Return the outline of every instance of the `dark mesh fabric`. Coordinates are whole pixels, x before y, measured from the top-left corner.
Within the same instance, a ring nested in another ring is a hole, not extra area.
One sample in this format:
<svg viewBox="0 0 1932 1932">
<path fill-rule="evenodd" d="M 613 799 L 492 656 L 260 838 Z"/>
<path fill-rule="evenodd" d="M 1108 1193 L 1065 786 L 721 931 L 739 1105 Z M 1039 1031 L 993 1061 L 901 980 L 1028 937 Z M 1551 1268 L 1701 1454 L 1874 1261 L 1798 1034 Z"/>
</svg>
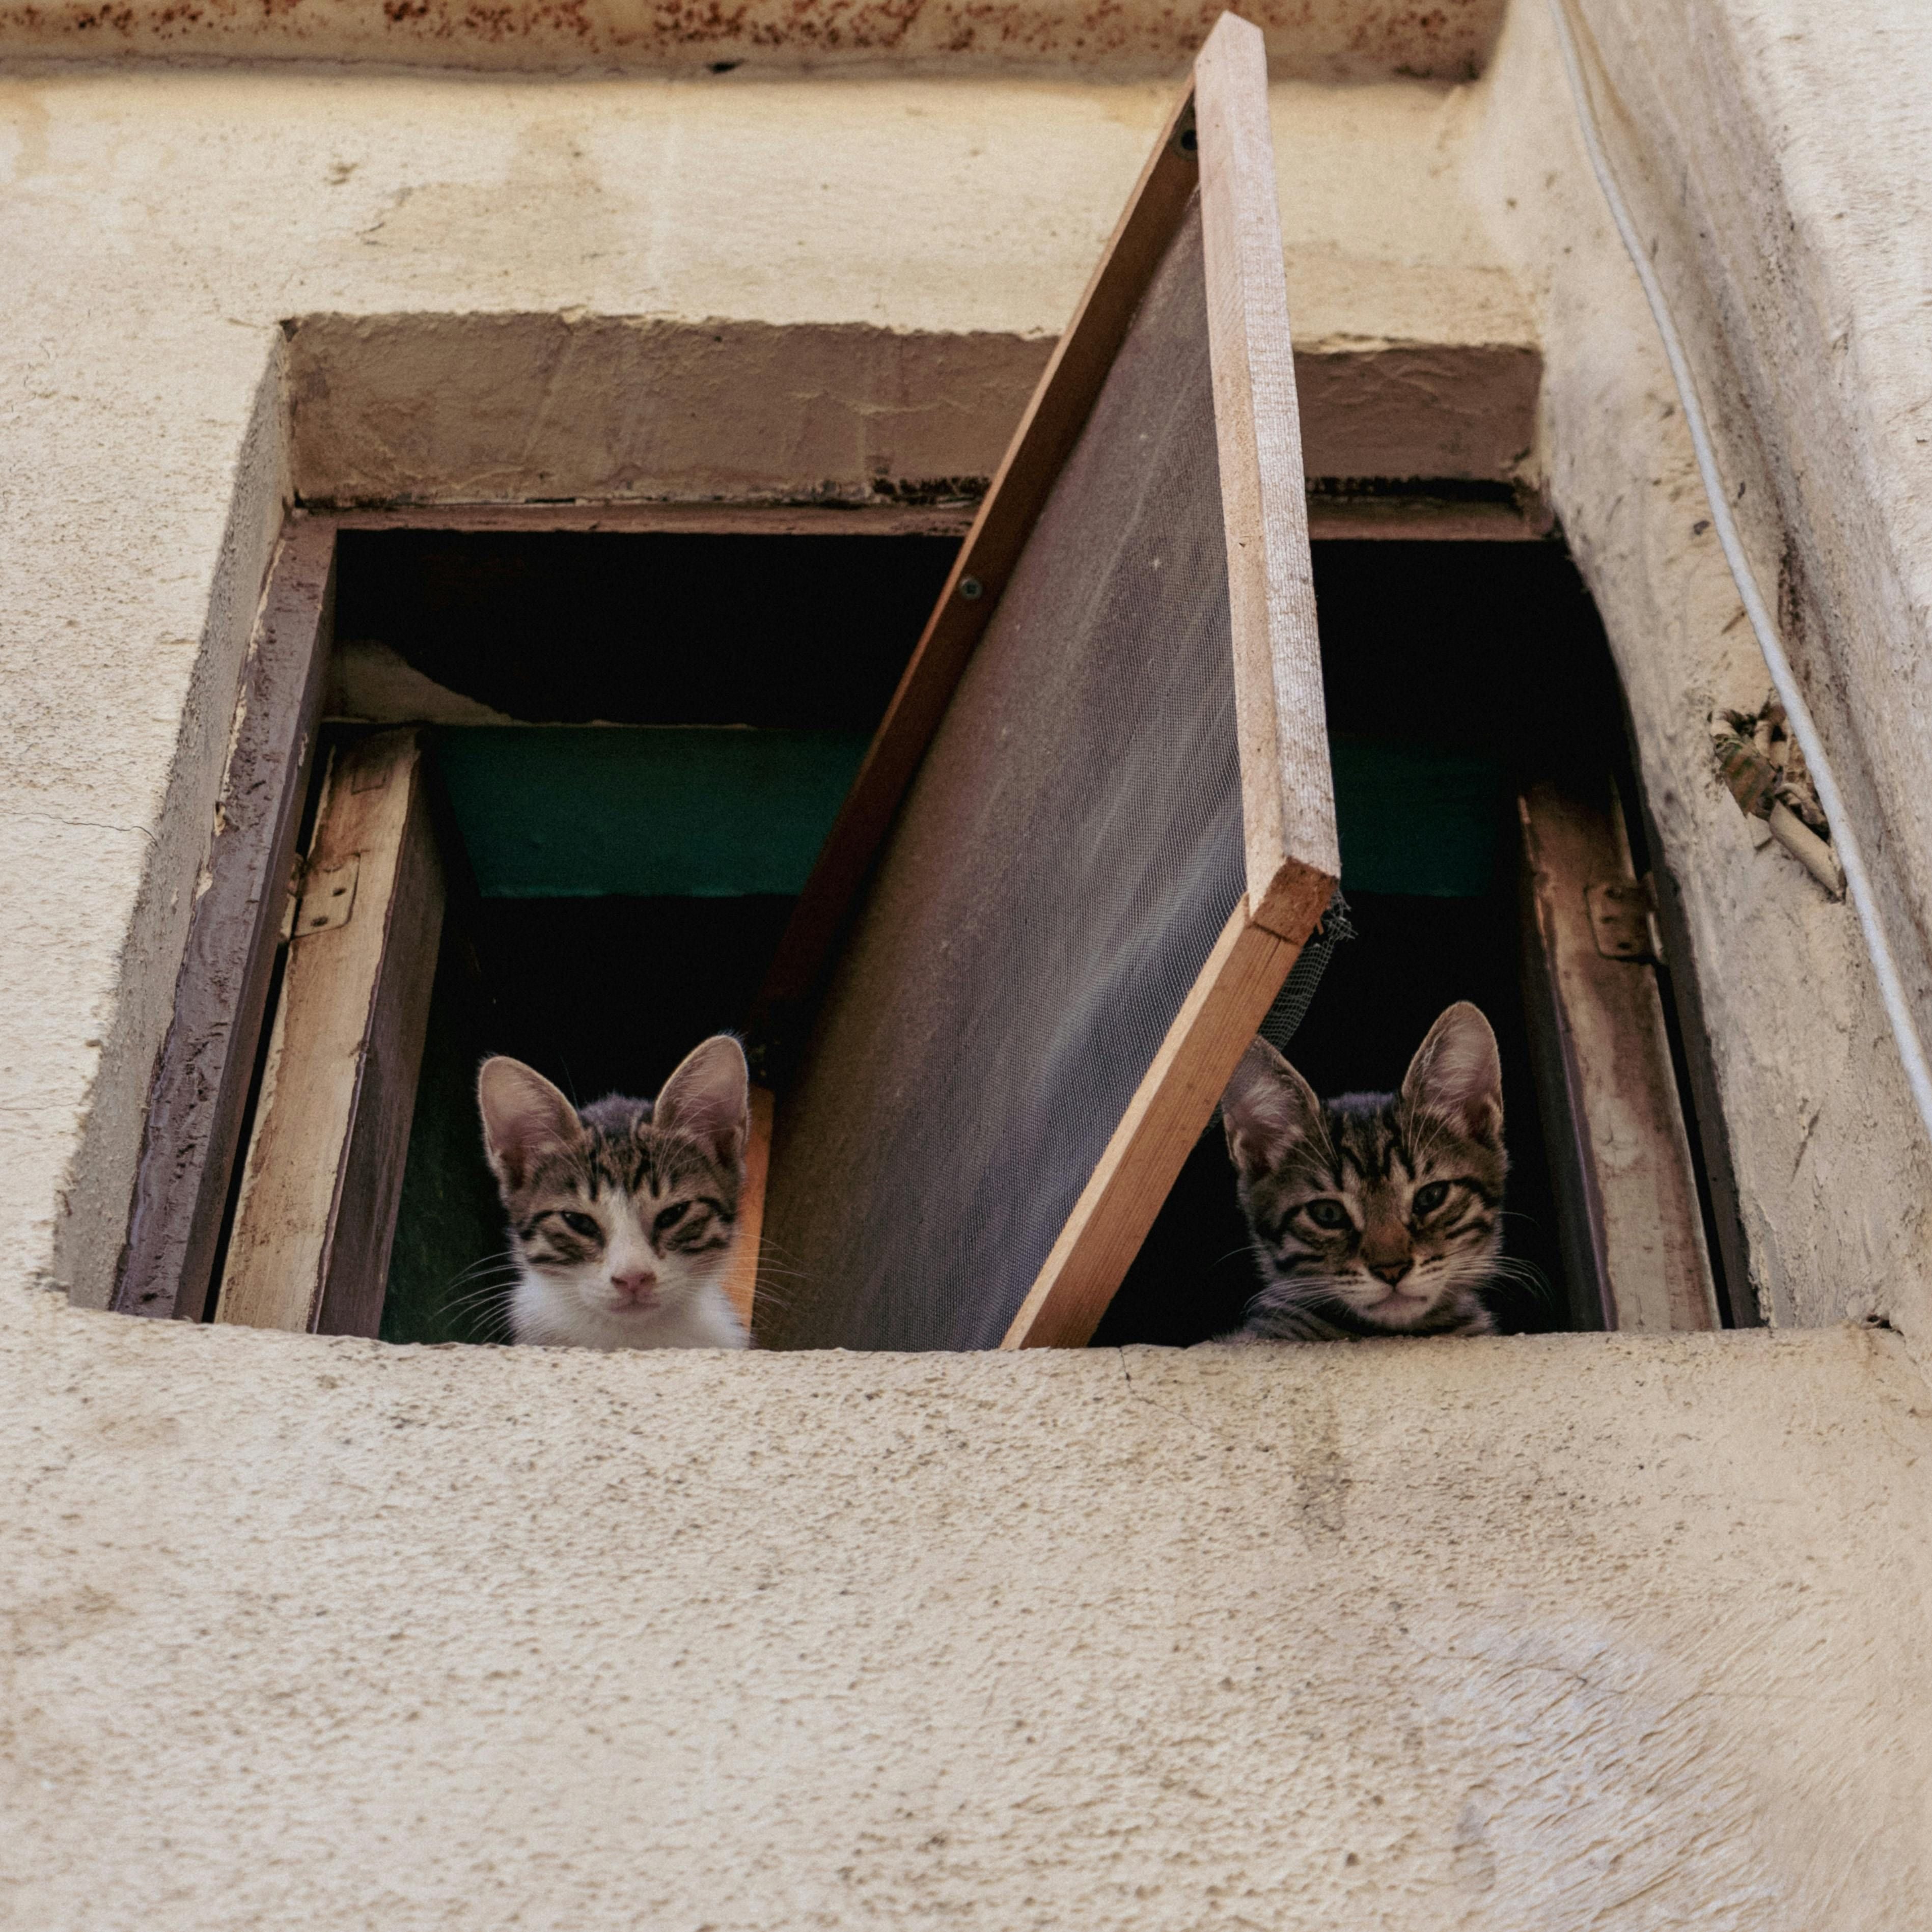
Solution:
<svg viewBox="0 0 1932 1932">
<path fill-rule="evenodd" d="M 902 810 L 807 1052 L 801 1078 L 780 1106 L 758 1328 L 766 1346 L 975 1349 L 999 1344 L 1245 886 L 1227 592 L 1197 205 L 1173 243 Z"/>
<path fill-rule="evenodd" d="M 1281 990 L 1258 1029 L 1260 1036 L 1285 1054 L 1303 1021 L 1337 945 L 1356 936 L 1348 916 L 1347 902 L 1336 890 L 1316 929 L 1304 944 Z"/>
</svg>

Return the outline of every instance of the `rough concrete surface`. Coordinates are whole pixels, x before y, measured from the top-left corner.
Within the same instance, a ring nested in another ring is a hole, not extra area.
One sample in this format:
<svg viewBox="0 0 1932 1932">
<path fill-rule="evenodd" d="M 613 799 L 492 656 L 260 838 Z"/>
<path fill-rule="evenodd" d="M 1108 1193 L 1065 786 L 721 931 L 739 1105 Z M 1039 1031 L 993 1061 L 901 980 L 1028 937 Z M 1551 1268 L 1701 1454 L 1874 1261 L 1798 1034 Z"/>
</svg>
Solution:
<svg viewBox="0 0 1932 1932">
<path fill-rule="evenodd" d="M 0 1419 L 9 1817 L 0 1862 L 22 1928 L 630 1926 L 1333 1927 L 1906 1932 L 1932 1912 L 1932 1669 L 1922 1636 L 1932 1570 L 1932 1402 L 1895 1339 L 1869 1332 L 975 1356 L 683 1356 L 412 1348 L 122 1321 L 40 1300 L 6 1330 L 7 1369 L 40 1393 Z"/>
<path fill-rule="evenodd" d="M 1066 65 L 1109 74 L 1178 72 L 1222 12 L 1220 0 L 737 0 L 727 6 L 707 0 L 521 0 L 484 6 L 469 0 L 17 0 L 0 17 L 0 52 L 88 58 L 106 53 L 194 58 L 338 59 L 502 69 L 693 69 L 715 62 L 780 68 L 849 67 L 856 64 L 1004 68 Z M 1506 0 L 1250 0 L 1243 12 L 1265 31 L 1271 64 L 1277 74 L 1333 80 L 1408 76 L 1464 80 L 1476 73 L 1495 39 Z"/>
<path fill-rule="evenodd" d="M 566 497 L 912 502 L 984 489 L 1053 348 L 1052 337 L 985 332 L 923 334 L 866 324 L 795 324 L 530 314 L 422 315 L 304 316 L 291 330 L 288 384 L 294 486 L 304 502 L 486 502 Z M 1295 358 L 1305 464 L 1318 478 L 1409 478 L 1512 483 L 1534 442 L 1541 358 L 1518 327 L 1493 342 L 1314 338 Z"/>
</svg>

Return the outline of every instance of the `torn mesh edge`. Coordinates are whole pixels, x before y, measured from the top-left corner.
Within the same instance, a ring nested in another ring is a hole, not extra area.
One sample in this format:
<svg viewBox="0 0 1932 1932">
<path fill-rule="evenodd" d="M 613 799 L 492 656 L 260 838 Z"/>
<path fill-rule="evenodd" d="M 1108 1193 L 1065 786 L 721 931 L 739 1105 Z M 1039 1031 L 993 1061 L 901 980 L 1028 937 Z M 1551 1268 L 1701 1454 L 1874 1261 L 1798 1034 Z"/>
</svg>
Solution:
<svg viewBox="0 0 1932 1932">
<path fill-rule="evenodd" d="M 1344 896 L 1337 887 L 1314 933 L 1302 950 L 1285 983 L 1258 1030 L 1260 1036 L 1283 1054 L 1301 1024 L 1336 945 L 1356 938 Z"/>
</svg>

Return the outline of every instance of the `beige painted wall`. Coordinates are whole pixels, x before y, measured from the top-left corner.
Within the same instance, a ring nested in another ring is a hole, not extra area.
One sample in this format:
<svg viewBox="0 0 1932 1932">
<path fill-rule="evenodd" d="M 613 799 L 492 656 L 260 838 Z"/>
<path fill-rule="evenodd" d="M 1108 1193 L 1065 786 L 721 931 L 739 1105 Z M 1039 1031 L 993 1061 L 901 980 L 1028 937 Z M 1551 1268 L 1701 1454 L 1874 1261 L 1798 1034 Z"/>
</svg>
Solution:
<svg viewBox="0 0 1932 1932">
<path fill-rule="evenodd" d="M 0 82 L 1 252 L 28 271 L 0 278 L 0 1874 L 26 1926 L 966 1924 L 1532 1928 L 1906 1928 L 1932 1906 L 1927 1394 L 1919 1149 L 1844 914 L 1749 839 L 1708 774 L 1700 706 L 1760 696 L 1635 289 L 1592 197 L 1534 8 L 1520 10 L 1481 85 L 1278 89 L 1292 291 L 1305 357 L 1480 350 L 1544 360 L 1534 456 L 1612 626 L 1671 863 L 1691 883 L 1763 1293 L 1779 1319 L 1822 1320 L 1867 1295 L 1901 1328 L 1637 1342 L 1596 1336 L 1178 1357 L 652 1358 L 418 1349 L 129 1322 L 68 1304 L 104 1296 L 262 564 L 304 446 L 287 438 L 286 319 L 542 317 L 825 328 L 877 359 L 980 342 L 945 449 L 998 448 L 1001 377 L 1061 324 L 1156 121 L 1160 89 L 1060 80 L 433 78 L 376 73 L 13 70 Z M 1757 45 L 1748 85 L 1840 156 L 1869 99 L 1907 146 L 1922 126 L 1888 76 L 1834 69 L 1829 106 L 1790 86 L 1795 56 Z M 864 375 L 774 485 L 865 487 L 880 378 Z M 1892 314 L 1895 281 L 1833 251 L 1816 194 L 1793 210 L 1858 313 Z M 404 449 L 433 495 L 458 471 L 435 439 Z"/>
</svg>

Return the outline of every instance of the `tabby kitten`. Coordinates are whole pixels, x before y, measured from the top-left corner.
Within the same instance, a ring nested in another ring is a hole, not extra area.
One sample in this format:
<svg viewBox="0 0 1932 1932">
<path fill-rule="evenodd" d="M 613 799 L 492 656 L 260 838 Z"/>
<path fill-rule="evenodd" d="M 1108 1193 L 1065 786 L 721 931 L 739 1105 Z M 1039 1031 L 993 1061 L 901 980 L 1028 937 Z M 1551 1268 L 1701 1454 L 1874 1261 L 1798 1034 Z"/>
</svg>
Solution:
<svg viewBox="0 0 1932 1932">
<path fill-rule="evenodd" d="M 1496 1271 L 1502 1239 L 1498 1225 L 1506 1172 L 1499 1055 L 1492 1030 L 1477 1006 L 1458 1002 L 1439 1016 L 1415 1054 L 1397 1094 L 1346 1094 L 1323 1104 L 1292 1065 L 1260 1038 L 1250 1045 L 1222 1100 L 1223 1121 L 1264 1285 L 1232 1340 L 1311 1340 L 1383 1336 L 1473 1335 L 1494 1332 L 1495 1322 L 1480 1294 Z"/>
<path fill-rule="evenodd" d="M 748 1123 L 747 1063 L 736 1039 L 720 1034 L 704 1042 L 676 1068 L 653 1101 L 610 1096 L 578 1112 L 556 1088 L 519 1060 L 497 1056 L 482 1066 L 478 1089 L 486 1152 L 507 1210 L 518 1277 L 508 1306 L 512 1334 L 518 1343 L 614 1348 L 746 1347 L 748 1338 L 722 1287 L 743 1178 Z"/>
</svg>

